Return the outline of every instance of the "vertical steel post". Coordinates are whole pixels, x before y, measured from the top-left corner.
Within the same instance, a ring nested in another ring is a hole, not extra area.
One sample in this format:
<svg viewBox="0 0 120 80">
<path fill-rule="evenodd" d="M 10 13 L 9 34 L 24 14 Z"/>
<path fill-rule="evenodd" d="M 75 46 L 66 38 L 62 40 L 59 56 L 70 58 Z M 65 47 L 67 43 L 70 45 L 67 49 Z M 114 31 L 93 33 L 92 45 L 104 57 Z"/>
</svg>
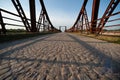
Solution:
<svg viewBox="0 0 120 80">
<path fill-rule="evenodd" d="M 92 34 L 96 33 L 96 31 L 97 21 L 99 8 L 100 0 L 93 0 L 92 11 L 91 24 L 91 33 L 94 33 Z"/>
<path fill-rule="evenodd" d="M 83 22 L 84 18 L 82 14 L 81 21 L 81 33 L 83 33 Z"/>
<path fill-rule="evenodd" d="M 43 14 L 43 30 L 45 33 L 45 25 L 46 27 L 45 22 L 45 14 Z"/>
<path fill-rule="evenodd" d="M 85 21 L 86 26 L 86 30 L 88 34 L 90 30 L 90 29 L 88 17 L 87 12 L 85 7 L 84 13 L 83 13 Z"/>
<path fill-rule="evenodd" d="M 36 15 L 35 4 L 35 0 L 29 0 L 30 12 L 31 24 L 31 31 L 33 32 L 37 32 L 36 21 Z"/>
<path fill-rule="evenodd" d="M 64 32 L 66 32 L 66 25 L 65 28 Z"/>
<path fill-rule="evenodd" d="M 6 30 L 5 25 L 3 21 L 2 14 L 0 10 L 0 22 L 2 29 L 0 32 L 1 35 L 1 33 L 6 34 Z"/>
</svg>

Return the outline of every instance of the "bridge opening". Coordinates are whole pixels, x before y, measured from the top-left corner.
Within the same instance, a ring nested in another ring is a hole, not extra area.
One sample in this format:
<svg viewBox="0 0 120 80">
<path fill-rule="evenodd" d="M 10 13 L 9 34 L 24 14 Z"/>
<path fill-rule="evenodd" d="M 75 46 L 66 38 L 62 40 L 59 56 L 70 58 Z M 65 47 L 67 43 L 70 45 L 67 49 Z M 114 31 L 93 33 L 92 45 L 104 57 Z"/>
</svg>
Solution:
<svg viewBox="0 0 120 80">
<path fill-rule="evenodd" d="M 59 26 L 59 30 L 62 32 L 65 32 L 67 30 L 67 26 Z"/>
</svg>

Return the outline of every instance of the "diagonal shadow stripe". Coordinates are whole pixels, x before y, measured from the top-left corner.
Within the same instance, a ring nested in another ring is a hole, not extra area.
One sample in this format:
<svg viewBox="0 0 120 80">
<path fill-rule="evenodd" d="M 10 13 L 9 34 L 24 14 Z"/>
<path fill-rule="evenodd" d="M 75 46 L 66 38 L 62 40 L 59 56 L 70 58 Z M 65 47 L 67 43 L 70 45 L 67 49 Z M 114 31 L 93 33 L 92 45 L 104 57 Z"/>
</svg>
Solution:
<svg viewBox="0 0 120 80">
<path fill-rule="evenodd" d="M 51 36 L 47 36 L 45 37 L 41 37 L 34 40 L 30 40 L 31 42 L 21 46 L 15 48 L 10 50 L 8 50 L 2 53 L 0 53 L 0 58 L 4 57 L 8 55 L 13 54 L 13 52 L 15 52 L 17 50 L 23 49 L 23 48 L 31 45 L 38 42 L 43 40 Z"/>
<path fill-rule="evenodd" d="M 7 45 L 3 45 L 5 44 L 6 44 L 6 43 L 0 44 L 1 45 L 3 46 L 0 46 L 0 50 L 5 49 L 3 48 L 8 48 L 8 47 L 16 45 L 30 41 L 40 38 L 45 37 L 43 36 L 48 36 L 48 35 L 39 35 L 41 36 L 32 37 L 26 38 L 28 39 L 23 39 L 10 42 L 8 42 Z M 49 36 L 52 35 L 55 35 L 53 34 L 49 34 Z"/>
<path fill-rule="evenodd" d="M 102 61 L 102 59 L 105 59 L 103 66 L 109 68 L 110 68 L 114 71 L 112 72 L 119 73 L 120 73 L 120 63 L 118 62 L 114 59 L 106 55 L 104 55 L 106 54 L 101 51 L 90 45 L 86 42 L 82 40 L 77 38 L 78 37 L 72 36 L 74 35 L 67 34 L 67 35 L 77 42 L 88 50 L 89 50 L 90 53 L 91 51 L 91 55 L 92 53 L 95 57 L 99 56 L 101 60 L 99 61 Z"/>
<path fill-rule="evenodd" d="M 21 62 L 22 61 L 33 62 L 37 62 L 35 61 L 42 63 L 56 64 L 62 64 L 67 65 L 65 64 L 71 65 L 84 66 L 84 65 L 93 66 L 97 66 L 95 67 L 100 66 L 102 66 L 97 63 L 88 62 L 84 63 L 71 61 L 57 61 L 55 57 L 54 60 L 49 60 L 37 59 L 23 58 L 9 57 L 4 57 L 1 59 L 6 60 L 13 60 Z"/>
</svg>

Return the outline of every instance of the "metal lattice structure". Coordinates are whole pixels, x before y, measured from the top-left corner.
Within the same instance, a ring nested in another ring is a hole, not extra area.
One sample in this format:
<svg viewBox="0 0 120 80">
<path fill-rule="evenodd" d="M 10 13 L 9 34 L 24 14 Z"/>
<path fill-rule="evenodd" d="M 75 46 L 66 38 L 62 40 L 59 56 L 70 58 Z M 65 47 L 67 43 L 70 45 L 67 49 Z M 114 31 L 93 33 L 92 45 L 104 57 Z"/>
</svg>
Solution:
<svg viewBox="0 0 120 80">
<path fill-rule="evenodd" d="M 84 2 L 81 9 L 76 21 L 75 22 L 73 26 L 69 29 L 67 31 L 73 32 L 81 30 L 82 32 L 83 28 L 82 25 L 83 27 L 83 18 L 85 15 L 86 21 L 87 21 L 87 16 L 86 18 L 87 14 L 85 10 L 86 5 L 88 1 L 89 0 L 84 0 Z M 87 23 L 89 22 L 87 22 L 85 22 Z"/>
<path fill-rule="evenodd" d="M 31 30 L 31 28 L 25 14 L 23 9 L 19 1 L 20 0 L 12 0 L 12 2 L 14 5 L 23 23 L 27 31 L 30 32 Z"/>
<path fill-rule="evenodd" d="M 120 2 L 120 0 L 111 0 L 109 4 L 102 17 L 103 18 L 98 19 L 98 14 L 99 8 L 100 0 L 93 0 L 92 11 L 91 21 L 88 21 L 87 11 L 86 8 L 85 8 L 88 1 L 89 0 L 84 0 L 84 2 L 81 9 L 77 19 L 74 24 L 71 28 L 66 31 L 68 32 L 72 32 L 81 31 L 82 33 L 83 29 L 85 29 L 84 32 L 86 30 L 87 33 L 100 34 L 105 26 L 105 25 L 108 21 L 109 18 L 114 15 L 120 14 L 120 12 L 114 13 L 113 15 L 113 12 L 117 6 Z M 99 20 L 100 20 L 98 24 L 97 21 Z M 115 26 L 120 26 L 119 24 Z"/>
<path fill-rule="evenodd" d="M 38 21 L 36 21 L 36 13 L 35 6 L 36 8 L 35 1 L 36 0 L 29 0 L 30 15 L 30 19 L 27 18 L 20 2 L 20 0 L 11 0 L 14 6 L 18 13 L 18 14 L 13 13 L 11 12 L 0 8 L 0 26 L 1 24 L 0 35 L 1 33 L 5 34 L 6 33 L 6 29 L 5 25 L 19 26 L 24 27 L 25 27 L 27 32 L 61 32 L 61 31 L 53 26 L 49 18 L 47 11 L 45 7 L 44 2 L 43 0 L 39 0 L 41 6 L 41 10 L 40 15 Z M 110 0 L 110 4 L 109 2 L 107 8 L 105 11 L 102 17 L 103 18 L 98 19 L 99 8 L 100 0 L 91 0 L 93 1 L 92 8 L 91 22 L 88 18 L 87 9 L 86 11 L 86 6 L 88 2 L 88 0 L 84 0 L 83 4 L 81 8 L 78 16 L 74 24 L 71 28 L 66 30 L 66 32 L 79 32 L 83 33 L 84 32 L 86 33 L 99 34 L 101 33 L 107 22 L 111 22 L 116 20 L 120 20 L 119 18 L 117 19 L 108 21 L 110 17 L 115 15 L 120 14 L 120 11 L 119 11 L 115 13 L 113 13 L 115 9 L 118 5 L 120 2 L 120 0 Z M 21 21 L 19 20 L 8 18 L 9 17 L 2 16 L 2 12 L 4 12 L 15 16 L 21 18 Z M 15 24 L 9 23 L 4 23 L 4 20 L 2 19 L 14 20 L 13 21 L 21 22 L 24 24 L 22 25 Z M 120 26 L 120 24 L 115 24 L 117 25 L 112 25 L 115 26 Z M 107 27 L 109 27 L 108 25 Z"/>
<path fill-rule="evenodd" d="M 104 14 L 103 15 L 102 20 L 101 18 L 100 22 L 97 27 L 97 33 L 99 34 L 102 30 L 104 26 L 110 17 L 110 14 L 111 16 L 113 12 L 120 1 L 120 0 L 111 0 L 111 1 L 108 6 Z"/>
<path fill-rule="evenodd" d="M 53 31 L 58 31 L 52 24 L 50 20 L 45 7 L 44 4 L 43 0 L 39 0 L 40 3 L 42 8 L 39 18 L 37 26 L 38 32 L 39 30 L 42 31 L 50 31 L 55 32 Z"/>
<path fill-rule="evenodd" d="M 42 8 L 39 19 L 40 20 L 36 21 L 36 15 L 35 4 L 35 0 L 29 0 L 30 14 L 30 19 L 27 18 L 25 14 L 24 10 L 20 2 L 20 0 L 11 0 L 11 1 L 13 4 L 18 13 L 19 14 L 16 14 L 6 10 L 0 8 L 0 22 L 1 26 L 0 33 L 1 33 L 5 34 L 6 32 L 5 25 L 17 26 L 24 27 L 25 27 L 27 32 L 61 32 L 53 26 L 50 20 L 45 7 L 43 0 L 39 0 L 40 3 Z M 20 20 L 12 19 L 4 16 L 3 17 L 1 12 L 2 12 L 18 17 L 22 19 Z M 22 22 L 24 24 L 22 25 L 15 24 L 9 23 L 4 23 L 3 18 L 6 19 L 18 22 Z"/>
</svg>

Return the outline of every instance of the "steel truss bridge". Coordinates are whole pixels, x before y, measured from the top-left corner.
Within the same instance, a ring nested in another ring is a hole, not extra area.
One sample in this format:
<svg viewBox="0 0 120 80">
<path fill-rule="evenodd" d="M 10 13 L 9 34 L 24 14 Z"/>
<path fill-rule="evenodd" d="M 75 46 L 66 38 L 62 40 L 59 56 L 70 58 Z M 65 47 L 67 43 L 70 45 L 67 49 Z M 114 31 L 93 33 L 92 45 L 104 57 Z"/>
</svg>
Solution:
<svg viewBox="0 0 120 80">
<path fill-rule="evenodd" d="M 60 30 L 54 27 L 51 22 L 47 13 L 43 0 L 39 0 L 40 3 L 42 8 L 40 14 L 39 19 L 40 20 L 36 21 L 35 0 L 29 0 L 30 12 L 30 19 L 27 18 L 23 8 L 19 0 L 11 0 L 18 13 L 18 14 L 13 13 L 7 10 L 1 9 L 0 7 L 0 26 L 1 24 L 0 34 L 6 34 L 7 31 L 5 25 L 19 26 L 24 27 L 25 27 L 27 32 L 38 32 L 42 31 L 55 32 L 60 32 Z M 88 20 L 88 17 L 86 7 L 88 0 L 84 0 L 82 7 L 80 10 L 79 14 L 74 24 L 71 28 L 66 30 L 66 32 L 76 32 L 81 31 L 81 32 L 85 31 L 87 33 L 100 34 L 105 26 L 106 23 L 108 22 L 117 21 L 115 20 L 120 20 L 120 18 L 115 19 L 113 20 L 109 20 L 110 17 L 113 16 L 120 14 L 120 11 L 119 11 L 115 13 L 113 13 L 115 9 L 118 5 L 120 2 L 120 0 L 110 0 L 110 2 L 107 7 L 107 8 L 104 13 L 102 17 L 98 19 L 98 15 L 100 0 L 93 0 L 92 11 L 91 21 Z M 2 12 L 10 14 L 21 18 L 21 20 L 12 19 L 4 16 L 2 16 Z M 5 19 L 4 18 L 9 20 L 18 21 L 16 22 L 21 22 L 25 25 L 19 25 L 11 23 L 4 23 L 3 19 Z M 120 24 L 116 24 L 114 25 L 110 25 L 113 26 L 120 26 Z M 106 26 L 109 27 L 111 26 Z"/>
</svg>

